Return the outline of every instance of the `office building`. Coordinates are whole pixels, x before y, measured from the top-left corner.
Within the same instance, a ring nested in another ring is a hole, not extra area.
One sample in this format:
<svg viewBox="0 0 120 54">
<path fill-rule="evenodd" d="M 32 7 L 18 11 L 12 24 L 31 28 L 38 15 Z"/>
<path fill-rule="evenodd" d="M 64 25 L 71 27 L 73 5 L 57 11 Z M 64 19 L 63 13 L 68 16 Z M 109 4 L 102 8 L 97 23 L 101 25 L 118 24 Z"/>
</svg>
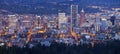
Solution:
<svg viewBox="0 0 120 54">
<path fill-rule="evenodd" d="M 71 5 L 71 28 L 77 27 L 78 25 L 78 5 Z"/>
<path fill-rule="evenodd" d="M 81 28 L 83 23 L 84 24 L 86 22 L 85 17 L 85 12 L 83 8 L 80 13 L 79 24 L 79 25 Z"/>
<path fill-rule="evenodd" d="M 8 15 L 9 19 L 9 27 L 8 25 L 9 29 L 9 33 L 14 33 L 14 31 L 16 28 L 18 19 L 17 19 L 16 15 Z"/>
<path fill-rule="evenodd" d="M 65 13 L 58 13 L 58 17 L 59 23 L 58 21 L 59 25 L 59 29 L 65 29 L 67 26 L 67 19 Z"/>
<path fill-rule="evenodd" d="M 115 16 L 111 16 L 110 20 L 112 23 L 112 25 L 115 25 L 115 21 L 116 17 Z"/>
</svg>

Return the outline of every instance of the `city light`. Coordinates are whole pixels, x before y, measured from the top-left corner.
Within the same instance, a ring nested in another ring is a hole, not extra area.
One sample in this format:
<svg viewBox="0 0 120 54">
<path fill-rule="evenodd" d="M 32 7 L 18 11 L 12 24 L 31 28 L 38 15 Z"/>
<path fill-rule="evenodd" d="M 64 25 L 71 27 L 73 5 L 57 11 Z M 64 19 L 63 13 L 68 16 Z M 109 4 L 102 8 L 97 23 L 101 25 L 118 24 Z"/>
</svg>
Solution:
<svg viewBox="0 0 120 54">
<path fill-rule="evenodd" d="M 6 50 L 7 52 L 2 54 L 8 54 L 12 52 L 15 54 L 17 54 L 14 52 L 20 51 L 20 52 L 23 51 L 25 52 L 20 54 L 33 54 L 32 52 L 36 52 L 35 54 L 37 54 L 37 51 L 39 51 L 41 52 L 45 50 L 46 52 L 40 54 L 45 54 L 51 52 L 53 53 L 50 54 L 57 54 L 53 52 L 56 51 L 59 54 L 77 54 L 76 50 L 82 52 L 78 54 L 84 54 L 83 52 L 85 52 L 85 54 L 96 54 L 97 53 L 92 53 L 90 52 L 99 49 L 97 48 L 102 48 L 104 52 L 103 53 L 99 50 L 96 52 L 101 52 L 97 54 L 104 54 L 105 51 L 104 48 L 108 49 L 108 54 L 112 52 L 113 49 L 114 50 L 119 50 L 114 48 L 114 47 L 118 46 L 116 47 L 120 48 L 118 45 L 113 45 L 120 41 L 120 6 L 118 6 L 120 2 L 113 1 L 113 2 L 106 0 L 108 3 L 104 3 L 103 0 L 101 1 L 96 2 L 97 0 L 94 1 L 90 0 L 58 0 L 60 1 L 56 0 L 52 1 L 53 0 L 49 0 L 43 1 L 45 0 L 40 0 L 32 1 L 34 0 L 29 1 L 25 0 L 27 1 L 19 0 L 21 1 L 15 1 L 9 0 L 11 1 L 6 0 L 2 0 L 1 2 L 0 0 L 0 54 Z M 85 50 L 83 49 L 87 49 L 85 51 L 81 51 L 77 49 Z M 111 47 L 112 49 L 111 52 L 109 48 L 110 48 Z M 74 53 L 69 53 L 69 52 L 73 52 Z M 69 50 L 67 49 L 72 48 Z M 65 49 L 65 52 L 61 52 L 64 51 Z M 115 51 L 113 51 L 113 52 L 117 52 Z M 17 50 L 14 49 L 19 49 Z M 58 51 L 59 49 L 59 53 Z"/>
</svg>

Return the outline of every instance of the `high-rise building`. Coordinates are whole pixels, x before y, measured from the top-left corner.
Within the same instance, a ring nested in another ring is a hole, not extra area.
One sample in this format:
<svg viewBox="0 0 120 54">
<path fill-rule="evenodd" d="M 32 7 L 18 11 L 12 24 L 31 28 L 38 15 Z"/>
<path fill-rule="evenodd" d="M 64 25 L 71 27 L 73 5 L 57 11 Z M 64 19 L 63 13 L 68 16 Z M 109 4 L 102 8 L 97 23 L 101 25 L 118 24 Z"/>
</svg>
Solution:
<svg viewBox="0 0 120 54">
<path fill-rule="evenodd" d="M 111 26 L 112 26 L 112 22 L 108 20 L 107 23 L 108 27 Z"/>
<path fill-rule="evenodd" d="M 112 23 L 112 25 L 115 25 L 115 21 L 116 17 L 115 16 L 111 16 L 110 20 Z"/>
<path fill-rule="evenodd" d="M 58 24 L 59 22 L 59 29 L 65 29 L 67 26 L 67 19 L 65 13 L 58 13 L 58 19 L 59 17 L 58 21 L 59 20 Z"/>
<path fill-rule="evenodd" d="M 107 19 L 106 18 L 102 18 L 101 21 L 101 30 L 103 30 L 103 31 L 107 29 L 108 27 L 107 23 Z"/>
<path fill-rule="evenodd" d="M 36 16 L 36 24 L 37 26 L 41 26 L 42 21 L 41 20 L 41 16 Z"/>
<path fill-rule="evenodd" d="M 85 24 L 86 19 L 85 21 L 85 12 L 83 8 L 80 13 L 79 23 L 80 27 L 81 27 L 84 22 Z"/>
<path fill-rule="evenodd" d="M 28 19 L 31 18 L 29 16 L 25 16 L 24 20 L 22 20 L 22 27 L 29 28 L 32 26 L 31 23 L 32 22 Z"/>
<path fill-rule="evenodd" d="M 79 26 L 78 25 L 78 5 L 71 5 L 71 28 Z"/>
<path fill-rule="evenodd" d="M 95 31 L 100 31 L 100 24 L 99 23 L 95 23 Z"/>
<path fill-rule="evenodd" d="M 15 15 L 8 15 L 9 19 L 9 33 L 14 33 L 14 31 L 16 28 L 18 19 L 17 19 Z"/>
<path fill-rule="evenodd" d="M 15 27 L 16 25 L 17 19 L 15 15 L 8 15 L 9 19 L 9 27 Z"/>
<path fill-rule="evenodd" d="M 55 21 L 53 17 L 50 17 L 47 24 L 48 28 L 55 28 L 56 26 L 56 25 Z"/>
<path fill-rule="evenodd" d="M 100 31 L 101 27 L 101 23 L 99 18 L 96 18 L 94 23 L 95 31 Z"/>
</svg>

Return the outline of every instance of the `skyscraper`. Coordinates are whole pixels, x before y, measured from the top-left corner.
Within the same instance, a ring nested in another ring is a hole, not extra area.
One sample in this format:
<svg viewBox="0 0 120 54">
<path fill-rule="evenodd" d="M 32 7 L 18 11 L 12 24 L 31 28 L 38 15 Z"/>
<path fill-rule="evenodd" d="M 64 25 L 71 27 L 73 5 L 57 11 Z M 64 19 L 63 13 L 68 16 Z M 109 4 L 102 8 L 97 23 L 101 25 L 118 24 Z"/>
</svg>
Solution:
<svg viewBox="0 0 120 54">
<path fill-rule="evenodd" d="M 85 21 L 85 12 L 83 8 L 80 13 L 79 24 L 81 27 L 82 25 Z"/>
<path fill-rule="evenodd" d="M 15 27 L 16 25 L 17 19 L 15 15 L 8 15 L 9 17 L 9 27 Z"/>
<path fill-rule="evenodd" d="M 36 16 L 37 20 L 36 18 L 37 24 L 36 22 L 37 26 L 41 26 L 41 16 Z"/>
<path fill-rule="evenodd" d="M 96 18 L 94 24 L 95 29 L 96 31 L 100 31 L 101 27 L 101 23 L 99 18 Z"/>
<path fill-rule="evenodd" d="M 14 33 L 14 31 L 16 28 L 18 19 L 17 19 L 15 15 L 8 15 L 9 19 L 9 33 Z"/>
<path fill-rule="evenodd" d="M 101 18 L 101 25 L 102 23 L 101 28 L 102 32 L 103 31 L 107 29 L 108 28 L 107 23 L 107 19 L 105 18 Z"/>
<path fill-rule="evenodd" d="M 78 16 L 77 18 L 78 10 L 78 5 L 71 5 L 71 28 L 78 26 Z"/>
<path fill-rule="evenodd" d="M 113 26 L 115 23 L 116 16 L 115 18 L 115 16 L 111 16 L 110 20 L 112 23 Z"/>
<path fill-rule="evenodd" d="M 65 29 L 67 24 L 67 19 L 65 13 L 58 13 L 59 23 L 59 29 Z"/>
</svg>

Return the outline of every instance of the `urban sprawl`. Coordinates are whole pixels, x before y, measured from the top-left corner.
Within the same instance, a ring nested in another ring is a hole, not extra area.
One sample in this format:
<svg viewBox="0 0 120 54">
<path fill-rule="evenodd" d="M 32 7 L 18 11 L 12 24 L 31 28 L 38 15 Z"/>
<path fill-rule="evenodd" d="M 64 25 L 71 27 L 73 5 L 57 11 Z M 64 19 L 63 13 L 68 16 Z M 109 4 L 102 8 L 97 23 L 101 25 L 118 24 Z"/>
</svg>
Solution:
<svg viewBox="0 0 120 54">
<path fill-rule="evenodd" d="M 31 46 L 29 47 L 35 46 L 35 45 L 40 43 L 42 45 L 49 46 L 53 43 L 55 42 L 60 43 L 64 43 L 68 45 L 69 45 L 77 44 L 75 45 L 83 44 L 92 44 L 93 47 L 94 45 L 94 43 L 105 43 L 106 41 L 115 40 L 120 40 L 120 12 L 118 12 L 114 10 L 113 11 L 103 10 L 103 12 L 93 13 L 85 13 L 84 7 L 83 10 L 82 8 L 80 13 L 78 13 L 78 5 L 71 5 L 71 9 L 70 14 L 66 14 L 65 12 L 59 12 L 58 14 L 54 15 L 44 15 L 26 14 L 0 14 L 0 46 L 4 46 L 5 45 L 9 47 L 13 46 L 24 47 L 25 47 L 26 44 L 28 44 Z"/>
</svg>

